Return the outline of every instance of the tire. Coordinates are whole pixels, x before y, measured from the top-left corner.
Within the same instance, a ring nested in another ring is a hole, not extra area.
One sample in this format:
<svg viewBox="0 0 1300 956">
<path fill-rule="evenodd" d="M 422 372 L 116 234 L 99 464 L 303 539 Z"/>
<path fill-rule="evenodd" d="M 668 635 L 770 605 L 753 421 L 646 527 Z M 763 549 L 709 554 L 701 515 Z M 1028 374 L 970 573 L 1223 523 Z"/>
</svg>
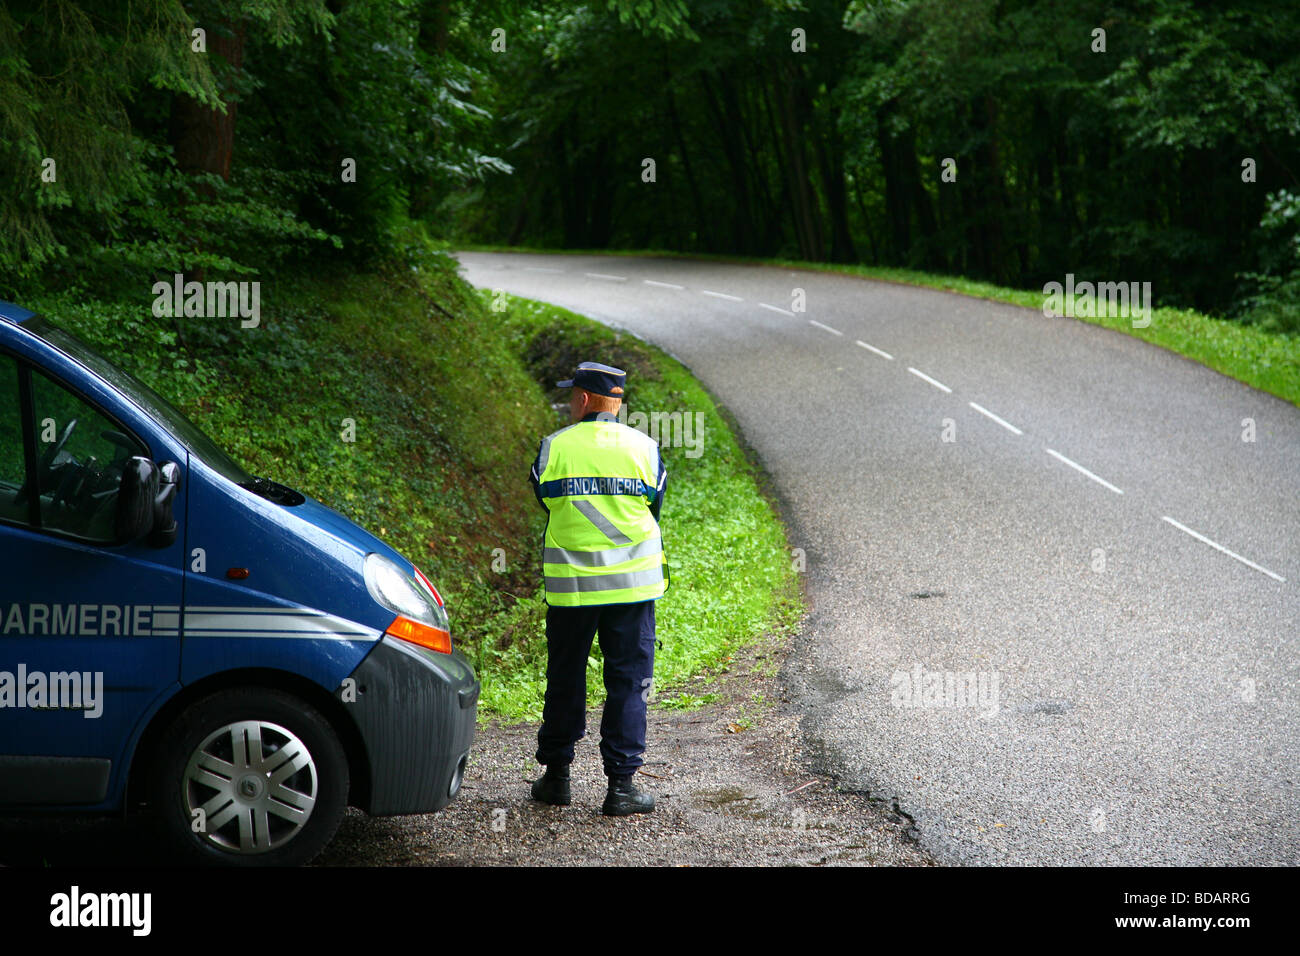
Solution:
<svg viewBox="0 0 1300 956">
<path fill-rule="evenodd" d="M 342 745 L 325 716 L 302 700 L 279 690 L 250 687 L 222 691 L 196 701 L 162 734 L 156 754 L 151 791 L 166 841 L 185 863 L 238 866 L 297 866 L 311 861 L 332 838 L 343 816 L 349 791 L 348 763 Z"/>
</svg>

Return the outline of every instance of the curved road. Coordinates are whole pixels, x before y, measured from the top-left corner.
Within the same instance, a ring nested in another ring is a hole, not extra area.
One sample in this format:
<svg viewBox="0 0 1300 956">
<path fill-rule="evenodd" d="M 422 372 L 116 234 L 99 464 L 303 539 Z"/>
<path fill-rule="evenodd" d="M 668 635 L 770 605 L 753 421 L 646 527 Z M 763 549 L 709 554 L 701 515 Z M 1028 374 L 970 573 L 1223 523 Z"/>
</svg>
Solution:
<svg viewBox="0 0 1300 956">
<path fill-rule="evenodd" d="M 945 862 L 969 864 L 1300 864 L 1300 668 L 1296 657 L 1300 599 L 1300 409 L 1157 348 L 1098 326 L 956 295 L 829 274 L 674 259 L 463 253 L 458 256 L 471 283 L 555 303 L 651 340 L 684 362 L 730 411 L 771 474 L 790 522 L 792 545 L 805 549 L 811 612 L 788 671 L 804 707 L 807 741 L 843 785 L 890 799 L 915 818 L 924 846 Z"/>
</svg>

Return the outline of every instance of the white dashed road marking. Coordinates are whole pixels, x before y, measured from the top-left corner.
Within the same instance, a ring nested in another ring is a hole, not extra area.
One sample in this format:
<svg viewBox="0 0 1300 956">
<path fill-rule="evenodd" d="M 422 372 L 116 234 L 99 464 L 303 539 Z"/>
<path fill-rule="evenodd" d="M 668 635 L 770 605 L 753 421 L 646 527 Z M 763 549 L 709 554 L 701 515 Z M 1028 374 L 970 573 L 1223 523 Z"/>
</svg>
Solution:
<svg viewBox="0 0 1300 956">
<path fill-rule="evenodd" d="M 1020 429 L 979 405 L 973 402 L 967 403 L 977 411 L 999 424 L 1016 435 L 1022 435 L 1023 433 Z"/>
<path fill-rule="evenodd" d="M 915 368 L 908 366 L 908 371 L 945 392 L 951 394 L 952 389 Z"/>
<path fill-rule="evenodd" d="M 1123 494 L 1122 490 L 1050 448 L 1046 448 L 1047 453 L 1083 474 L 1093 480 L 1118 494 Z"/>
<path fill-rule="evenodd" d="M 658 287 L 680 290 L 684 289 L 684 286 L 676 284 L 657 281 L 656 280 L 642 279 L 643 283 Z"/>
<path fill-rule="evenodd" d="M 856 344 L 864 348 L 889 360 L 893 360 L 893 356 L 860 340 L 855 340 Z"/>
<path fill-rule="evenodd" d="M 525 267 L 525 271 L 544 273 L 562 273 L 565 271 L 561 269 L 542 267 Z"/>
<path fill-rule="evenodd" d="M 701 290 L 702 294 L 732 301 L 744 301 L 741 297 L 708 290 Z"/>
<path fill-rule="evenodd" d="M 1169 516 L 1162 516 L 1162 520 L 1169 523 L 1184 532 L 1256 570 L 1280 582 L 1285 582 L 1285 578 L 1235 553 L 1193 530 L 1183 525 Z"/>
<path fill-rule="evenodd" d="M 584 275 L 593 278 L 614 281 L 626 281 L 626 277 L 614 275 L 588 272 Z"/>
<path fill-rule="evenodd" d="M 809 320 L 810 324 L 839 336 L 843 336 L 843 333 L 833 328 L 823 324 L 815 320 Z"/>
<path fill-rule="evenodd" d="M 788 316 L 793 317 L 794 313 L 791 311 L 765 303 L 760 303 L 757 304 L 763 308 Z"/>
</svg>

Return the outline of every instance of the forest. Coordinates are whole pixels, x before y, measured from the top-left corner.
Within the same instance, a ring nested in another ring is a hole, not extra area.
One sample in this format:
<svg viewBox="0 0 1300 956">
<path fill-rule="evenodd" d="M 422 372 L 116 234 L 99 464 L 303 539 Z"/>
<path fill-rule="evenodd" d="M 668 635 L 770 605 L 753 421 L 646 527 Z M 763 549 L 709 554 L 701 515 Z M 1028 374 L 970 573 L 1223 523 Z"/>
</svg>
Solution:
<svg viewBox="0 0 1300 956">
<path fill-rule="evenodd" d="M 102 297 L 138 297 L 171 276 L 272 279 L 278 271 L 359 268 L 400 251 L 412 223 L 442 242 L 580 249 L 631 249 L 898 266 L 1035 290 L 1070 274 L 1093 281 L 1149 282 L 1159 305 L 1192 308 L 1278 332 L 1300 332 L 1300 7 L 1263 0 L 1221 3 L 1186 0 L 612 0 L 588 3 L 427 0 L 6 0 L 0 14 L 0 296 L 80 288 Z"/>
</svg>

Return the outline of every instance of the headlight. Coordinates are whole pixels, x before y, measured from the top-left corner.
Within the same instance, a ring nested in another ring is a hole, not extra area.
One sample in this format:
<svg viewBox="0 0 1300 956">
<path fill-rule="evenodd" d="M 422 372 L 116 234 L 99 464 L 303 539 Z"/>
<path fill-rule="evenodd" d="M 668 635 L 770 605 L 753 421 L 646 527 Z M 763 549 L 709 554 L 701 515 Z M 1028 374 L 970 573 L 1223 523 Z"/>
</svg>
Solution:
<svg viewBox="0 0 1300 956">
<path fill-rule="evenodd" d="M 399 615 L 387 632 L 393 636 L 447 653 L 451 652 L 448 616 L 431 585 L 427 585 L 388 558 L 378 553 L 370 553 L 365 558 L 363 568 L 365 583 L 370 594 L 377 603 Z"/>
</svg>

